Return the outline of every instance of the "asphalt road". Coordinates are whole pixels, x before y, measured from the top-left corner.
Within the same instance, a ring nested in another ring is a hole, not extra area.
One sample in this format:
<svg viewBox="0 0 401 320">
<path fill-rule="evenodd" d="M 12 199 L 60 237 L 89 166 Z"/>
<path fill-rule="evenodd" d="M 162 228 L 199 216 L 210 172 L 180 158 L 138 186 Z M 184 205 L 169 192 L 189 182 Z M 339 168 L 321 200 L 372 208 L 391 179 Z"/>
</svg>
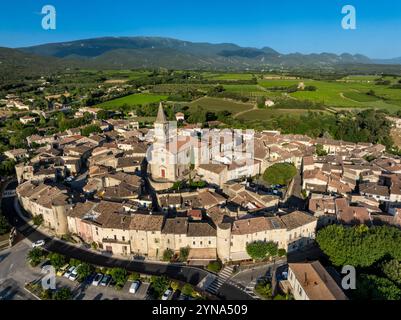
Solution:
<svg viewBox="0 0 401 320">
<path fill-rule="evenodd" d="M 2 201 L 2 211 L 8 220 L 17 230 L 21 234 L 32 242 L 43 239 L 47 241 L 45 249 L 51 252 L 59 253 L 97 266 L 106 267 L 120 267 L 132 272 L 136 272 L 151 275 L 165 275 L 173 279 L 188 283 L 195 286 L 209 273 L 204 270 L 192 267 L 156 263 L 139 261 L 129 261 L 91 252 L 51 238 L 32 227 L 25 224 L 25 222 L 18 218 L 14 208 L 14 198 L 4 198 Z M 224 300 L 248 300 L 253 299 L 243 291 L 229 284 L 225 284 L 218 293 L 219 297 Z M 6 189 L 15 189 L 16 183 L 12 182 Z"/>
<path fill-rule="evenodd" d="M 24 290 L 25 283 L 32 281 L 41 276 L 40 271 L 33 269 L 27 264 L 26 259 L 27 254 L 31 247 L 28 241 L 22 241 L 12 247 L 0 252 L 0 300 L 33 300 L 36 298 Z"/>
</svg>

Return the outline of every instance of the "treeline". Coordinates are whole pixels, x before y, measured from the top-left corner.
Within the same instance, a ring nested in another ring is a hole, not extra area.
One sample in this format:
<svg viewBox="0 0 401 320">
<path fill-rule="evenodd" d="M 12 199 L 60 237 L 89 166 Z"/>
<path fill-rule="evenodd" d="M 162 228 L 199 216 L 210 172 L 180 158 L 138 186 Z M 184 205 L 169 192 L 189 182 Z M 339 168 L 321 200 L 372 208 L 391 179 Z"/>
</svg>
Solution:
<svg viewBox="0 0 401 320">
<path fill-rule="evenodd" d="M 249 120 L 235 119 L 231 117 L 225 118 L 223 122 L 229 127 L 245 129 L 266 130 L 279 130 L 286 134 L 303 134 L 312 137 L 323 137 L 352 142 L 380 143 L 389 148 L 394 144 L 390 136 L 391 126 L 391 122 L 386 119 L 387 114 L 380 110 L 369 109 L 358 112 L 345 112 L 334 114 L 316 111 L 312 110 L 299 116 L 289 114 L 285 115 L 272 115 L 269 119 L 261 120 Z"/>
<path fill-rule="evenodd" d="M 341 271 L 341 267 L 348 265 L 356 268 L 357 274 L 356 290 L 350 290 L 346 293 L 353 299 L 364 300 L 401 300 L 401 248 L 399 244 L 401 240 L 401 231 L 395 227 L 383 226 L 370 228 L 364 225 L 357 226 L 351 228 L 340 225 L 333 225 L 321 230 L 317 235 L 316 240 L 320 248 L 328 257 L 333 265 Z"/>
</svg>

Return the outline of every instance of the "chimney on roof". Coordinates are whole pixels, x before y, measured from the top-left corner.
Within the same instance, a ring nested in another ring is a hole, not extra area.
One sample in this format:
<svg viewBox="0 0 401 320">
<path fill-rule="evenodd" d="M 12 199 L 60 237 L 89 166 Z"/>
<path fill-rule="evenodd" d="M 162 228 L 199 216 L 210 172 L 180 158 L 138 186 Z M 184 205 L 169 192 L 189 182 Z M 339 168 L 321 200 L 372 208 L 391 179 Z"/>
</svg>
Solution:
<svg viewBox="0 0 401 320">
<path fill-rule="evenodd" d="M 307 285 L 308 285 L 308 279 L 306 271 L 304 274 L 304 284 Z"/>
</svg>

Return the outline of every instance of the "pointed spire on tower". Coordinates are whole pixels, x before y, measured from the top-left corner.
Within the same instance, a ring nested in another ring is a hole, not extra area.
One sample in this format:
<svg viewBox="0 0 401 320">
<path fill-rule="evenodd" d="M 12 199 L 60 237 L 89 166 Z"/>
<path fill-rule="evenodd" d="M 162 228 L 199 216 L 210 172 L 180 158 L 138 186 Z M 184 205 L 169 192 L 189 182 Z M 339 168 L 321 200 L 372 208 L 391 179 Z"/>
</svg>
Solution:
<svg viewBox="0 0 401 320">
<path fill-rule="evenodd" d="M 166 115 L 165 115 L 162 103 L 160 101 L 160 103 L 157 116 L 155 124 L 156 123 L 164 124 L 167 123 Z"/>
</svg>

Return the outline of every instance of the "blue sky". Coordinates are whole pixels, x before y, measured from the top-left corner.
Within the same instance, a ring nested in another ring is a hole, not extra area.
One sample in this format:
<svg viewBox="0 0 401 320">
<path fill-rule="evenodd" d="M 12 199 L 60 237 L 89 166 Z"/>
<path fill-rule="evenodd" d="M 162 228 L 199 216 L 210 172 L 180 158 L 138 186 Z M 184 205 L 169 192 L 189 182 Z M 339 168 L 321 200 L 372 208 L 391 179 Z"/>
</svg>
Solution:
<svg viewBox="0 0 401 320">
<path fill-rule="evenodd" d="M 351 53 L 361 53 L 373 58 L 388 58 L 401 56 L 401 1 L 393 0 L 256 0 L 140 0 L 44 0 L 16 0 L 0 2 L 0 46 L 15 47 L 103 36 L 166 36 L 184 40 L 216 43 L 223 42 L 230 42 L 245 46 L 259 47 L 268 46 L 283 53 L 297 52 L 308 53 L 316 52 Z M 41 27 L 41 7 L 48 4 L 55 5 L 57 12 L 57 29 L 45 31 Z M 355 5 L 357 16 L 357 30 L 342 30 L 341 25 L 342 16 L 341 9 L 346 4 Z"/>
</svg>

